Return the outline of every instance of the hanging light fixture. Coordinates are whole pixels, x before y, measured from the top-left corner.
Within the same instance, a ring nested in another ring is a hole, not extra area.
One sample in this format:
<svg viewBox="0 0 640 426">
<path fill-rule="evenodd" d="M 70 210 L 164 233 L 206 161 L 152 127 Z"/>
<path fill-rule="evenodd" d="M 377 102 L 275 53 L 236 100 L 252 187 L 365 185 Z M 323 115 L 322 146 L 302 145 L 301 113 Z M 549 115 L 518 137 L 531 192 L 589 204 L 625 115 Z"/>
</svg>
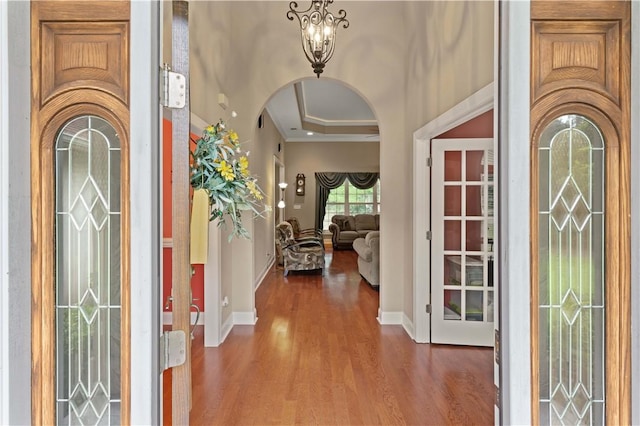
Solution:
<svg viewBox="0 0 640 426">
<path fill-rule="evenodd" d="M 333 55 L 335 47 L 335 36 L 338 25 L 342 24 L 344 28 L 348 28 L 349 22 L 346 18 L 346 11 L 341 9 L 336 17 L 327 10 L 328 6 L 333 3 L 333 0 L 312 0 L 311 5 L 307 10 L 301 11 L 297 11 L 298 5 L 296 1 L 290 1 L 290 10 L 287 14 L 288 19 L 293 21 L 294 17 L 298 18 L 300 26 L 302 44 L 304 52 L 318 78 L 323 71 L 326 63 L 330 60 Z"/>
</svg>

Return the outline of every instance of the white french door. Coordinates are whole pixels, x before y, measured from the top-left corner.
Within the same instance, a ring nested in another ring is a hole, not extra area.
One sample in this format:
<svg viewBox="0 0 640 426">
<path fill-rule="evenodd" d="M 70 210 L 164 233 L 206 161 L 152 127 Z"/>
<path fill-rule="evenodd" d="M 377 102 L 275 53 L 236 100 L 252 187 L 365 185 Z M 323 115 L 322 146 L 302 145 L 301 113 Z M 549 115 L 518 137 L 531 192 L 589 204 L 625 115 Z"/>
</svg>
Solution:
<svg viewBox="0 0 640 426">
<path fill-rule="evenodd" d="M 433 139 L 432 144 L 432 214 L 431 303 L 432 307 L 431 324 L 431 339 L 433 343 L 485 346 L 493 346 L 495 308 L 497 301 L 495 296 L 493 271 L 494 257 L 493 253 L 494 235 L 493 205 L 494 181 L 493 139 Z"/>
</svg>

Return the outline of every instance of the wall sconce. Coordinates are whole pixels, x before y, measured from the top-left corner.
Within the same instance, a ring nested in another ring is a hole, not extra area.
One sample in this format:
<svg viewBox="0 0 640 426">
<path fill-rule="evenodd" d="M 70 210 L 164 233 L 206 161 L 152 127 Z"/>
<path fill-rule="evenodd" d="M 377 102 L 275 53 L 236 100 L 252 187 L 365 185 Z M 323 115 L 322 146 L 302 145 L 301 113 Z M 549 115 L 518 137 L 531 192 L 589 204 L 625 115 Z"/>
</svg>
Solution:
<svg viewBox="0 0 640 426">
<path fill-rule="evenodd" d="M 284 198 L 286 187 L 289 185 L 285 182 L 280 182 L 279 185 L 281 192 L 281 198 L 279 202 L 278 203 L 277 207 L 282 209 L 285 208 L 285 203 Z"/>
</svg>

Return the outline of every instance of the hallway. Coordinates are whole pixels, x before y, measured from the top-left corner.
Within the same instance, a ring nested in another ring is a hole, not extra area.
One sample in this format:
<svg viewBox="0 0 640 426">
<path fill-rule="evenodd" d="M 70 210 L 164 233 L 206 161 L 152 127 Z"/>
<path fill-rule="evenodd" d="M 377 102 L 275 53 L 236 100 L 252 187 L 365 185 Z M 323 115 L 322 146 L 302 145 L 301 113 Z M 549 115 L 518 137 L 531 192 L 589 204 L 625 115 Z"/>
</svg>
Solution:
<svg viewBox="0 0 640 426">
<path fill-rule="evenodd" d="M 421 344 L 415 344 L 400 326 L 380 326 L 377 321 L 378 293 L 360 279 L 356 266 L 356 254 L 351 250 L 333 252 L 328 248 L 325 275 L 292 273 L 284 279 L 281 269 L 273 268 L 257 291 L 256 304 L 259 320 L 255 326 L 235 326 L 220 348 L 204 348 L 202 327 L 198 327 L 193 345 L 193 406 L 190 419 L 192 425 L 293 425 L 393 425 L 494 424 L 492 349 Z M 169 396 L 171 385 L 170 371 L 164 374 L 164 424 L 171 424 L 171 407 Z"/>
</svg>

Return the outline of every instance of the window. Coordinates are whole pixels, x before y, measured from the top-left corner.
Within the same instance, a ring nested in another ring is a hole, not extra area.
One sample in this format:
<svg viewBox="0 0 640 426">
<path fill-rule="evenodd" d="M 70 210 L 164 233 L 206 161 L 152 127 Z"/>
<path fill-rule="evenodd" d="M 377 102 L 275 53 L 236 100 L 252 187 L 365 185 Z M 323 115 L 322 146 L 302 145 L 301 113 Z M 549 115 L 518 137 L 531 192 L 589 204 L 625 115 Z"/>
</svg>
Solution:
<svg viewBox="0 0 640 426">
<path fill-rule="evenodd" d="M 363 190 L 356 188 L 347 180 L 339 187 L 330 191 L 325 210 L 325 215 L 323 225 L 323 229 L 328 230 L 333 215 L 354 215 L 367 213 L 372 214 L 380 213 L 380 198 L 379 179 L 372 188 Z"/>
</svg>

